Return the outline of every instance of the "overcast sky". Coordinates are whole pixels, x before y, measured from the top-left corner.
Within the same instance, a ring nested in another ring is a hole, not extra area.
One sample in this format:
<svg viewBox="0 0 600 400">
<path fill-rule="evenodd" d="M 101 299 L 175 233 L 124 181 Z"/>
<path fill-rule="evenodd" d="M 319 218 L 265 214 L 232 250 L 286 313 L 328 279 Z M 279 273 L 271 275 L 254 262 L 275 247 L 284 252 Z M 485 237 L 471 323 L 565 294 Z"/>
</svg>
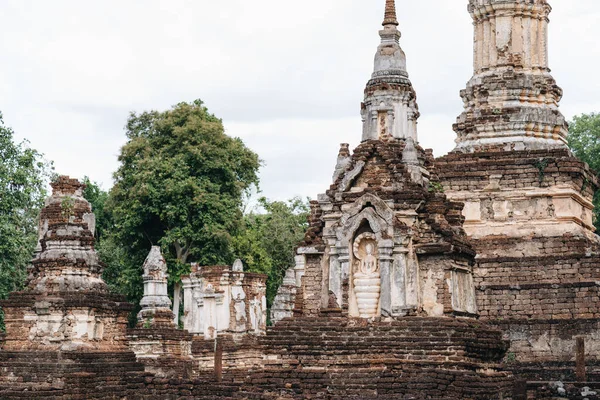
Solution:
<svg viewBox="0 0 600 400">
<path fill-rule="evenodd" d="M 164 110 L 181 101 L 204 100 L 209 109 L 223 120 L 228 134 L 241 137 L 266 163 L 261 172 L 262 192 L 271 199 L 284 199 L 296 195 L 315 197 L 329 186 L 340 142 L 357 145 L 361 134 L 359 113 L 363 90 L 370 75 L 383 13 L 384 0 L 95 0 L 0 0 L 0 108 L 8 125 L 14 128 L 19 139 L 27 138 L 32 146 L 55 162 L 56 172 L 80 178 L 87 175 L 107 189 L 111 187 L 119 150 L 125 141 L 123 126 L 130 111 Z M 453 148 L 455 135 L 451 125 L 463 108 L 459 93 L 472 74 L 472 27 L 466 0 L 396 0 L 403 47 L 407 54 L 409 74 L 416 90 L 422 115 L 419 121 L 419 141 L 440 157 Z M 553 0 L 550 30 L 550 62 L 554 76 L 565 92 L 561 110 L 568 118 L 583 112 L 600 111 L 600 79 L 598 75 L 600 56 L 600 2 L 596 0 Z"/>
</svg>

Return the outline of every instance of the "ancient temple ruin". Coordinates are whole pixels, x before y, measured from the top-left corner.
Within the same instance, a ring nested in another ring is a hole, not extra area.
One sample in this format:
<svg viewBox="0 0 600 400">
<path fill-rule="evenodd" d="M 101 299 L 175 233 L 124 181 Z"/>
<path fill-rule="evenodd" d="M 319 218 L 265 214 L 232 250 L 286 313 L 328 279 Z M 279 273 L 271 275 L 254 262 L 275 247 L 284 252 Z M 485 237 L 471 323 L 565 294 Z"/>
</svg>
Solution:
<svg viewBox="0 0 600 400">
<path fill-rule="evenodd" d="M 350 154 L 347 144 L 341 145 L 332 185 L 327 192 L 311 203 L 310 228 L 303 243 L 297 249 L 296 265 L 288 272 L 274 308 L 279 313 L 274 318 L 287 315 L 282 310 L 290 307 L 290 283 L 297 281 L 291 317 L 277 322 L 265 339 L 270 345 L 264 350 L 281 364 L 295 366 L 292 371 L 305 368 L 324 369 L 321 379 L 332 395 L 336 395 L 336 379 L 349 379 L 363 369 L 385 371 L 403 396 L 418 396 L 418 381 L 432 379 L 440 384 L 430 395 L 449 399 L 510 397 L 511 375 L 501 371 L 498 362 L 506 350 L 499 334 L 481 324 L 477 330 L 470 322 L 477 318 L 473 270 L 475 255 L 462 228 L 462 204 L 451 201 L 440 191 L 431 153 L 417 145 L 416 123 L 419 116 L 415 93 L 406 68 L 406 57 L 399 44 L 400 34 L 393 1 L 388 1 L 373 73 L 367 84 L 362 105 L 364 124 L 362 143 Z M 370 378 L 355 380 L 362 386 L 355 391 L 345 388 L 347 393 L 357 396 L 377 396 L 391 389 L 384 383 L 373 384 Z M 317 335 L 305 339 L 298 334 L 324 330 L 333 322 L 336 326 L 325 339 Z M 445 331 L 444 347 L 455 348 L 440 358 L 436 335 Z M 278 353 L 274 338 L 293 337 L 286 342 L 287 353 Z M 469 352 L 465 337 L 477 348 L 485 343 L 490 352 Z M 367 338 L 381 338 L 390 335 L 392 339 L 373 346 Z M 300 383 L 302 396 L 309 397 L 315 393 Z M 349 340 L 353 345 L 346 351 L 340 351 Z M 464 368 L 467 358 L 473 367 Z"/>
<path fill-rule="evenodd" d="M 93 387 L 111 382 L 111 390 L 119 393 L 126 389 L 129 383 L 123 373 L 123 368 L 141 372 L 144 367 L 135 367 L 135 355 L 128 351 L 126 336 L 128 314 L 133 308 L 123 297 L 109 293 L 108 288 L 101 278 L 103 268 L 93 247 L 95 219 L 89 204 L 83 197 L 83 185 L 76 180 L 61 177 L 52 183 L 53 193 L 48 199 L 40 217 L 40 251 L 32 262 L 26 289 L 12 294 L 1 304 L 5 313 L 6 335 L 0 354 L 2 373 L 0 377 L 0 398 L 24 397 L 37 398 L 56 395 L 68 398 L 85 395 L 87 391 L 82 385 Z"/>
<path fill-rule="evenodd" d="M 202 267 L 193 263 L 191 275 L 182 277 L 184 296 L 184 328 L 191 333 L 202 335 L 208 340 L 216 338 L 219 334 L 230 333 L 238 336 L 247 334 L 256 335 L 263 335 L 266 330 L 267 313 L 266 294 L 266 275 L 244 272 L 241 260 L 236 260 L 232 267 L 224 266 Z"/>
<path fill-rule="evenodd" d="M 600 277 L 599 238 L 594 232 L 592 198 L 598 187 L 597 178 L 587 165 L 574 157 L 566 145 L 567 125 L 557 106 L 563 92 L 551 76 L 548 61 L 548 19 L 551 8 L 546 0 L 516 1 L 470 0 L 469 7 L 475 28 L 474 75 L 461 94 L 466 108 L 453 127 L 457 134 L 457 149 L 434 162 L 448 198 L 464 203 L 465 230 L 478 255 L 474 271 L 477 305 L 481 319 L 501 329 L 510 343 L 510 367 L 520 379 L 532 381 L 574 380 L 576 343 L 578 338 L 585 343 L 588 367 L 590 374 L 598 363 L 599 315 L 598 281 Z"/>
<path fill-rule="evenodd" d="M 270 311 L 272 326 L 266 327 L 266 276 L 245 271 L 240 260 L 229 266 L 192 266 L 190 275 L 183 276 L 183 330 L 175 322 L 168 286 L 167 265 L 159 247 L 151 247 L 143 268 L 144 295 L 135 328 L 127 328 L 127 316 L 133 308 L 120 296 L 110 294 L 101 277 L 103 267 L 94 249 L 94 216 L 78 181 L 64 177 L 57 179 L 40 217 L 40 240 L 25 289 L 0 302 L 6 316 L 6 337 L 0 337 L 0 398 L 221 399 L 437 399 L 458 400 L 599 399 L 599 377 L 600 242 L 592 224 L 592 197 L 599 184 L 593 172 L 567 150 L 567 124 L 558 107 L 562 93 L 548 70 L 548 19 L 551 9 L 546 0 L 470 0 L 468 9 L 474 21 L 474 75 L 461 93 L 465 108 L 454 126 L 457 146 L 450 154 L 436 159 L 419 145 L 417 96 L 408 74 L 406 53 L 402 50 L 394 0 L 386 0 L 383 28 L 361 107 L 363 141 L 353 150 L 341 144 L 330 187 L 310 204 L 309 228 L 295 253 L 295 265 L 288 269 Z"/>
</svg>

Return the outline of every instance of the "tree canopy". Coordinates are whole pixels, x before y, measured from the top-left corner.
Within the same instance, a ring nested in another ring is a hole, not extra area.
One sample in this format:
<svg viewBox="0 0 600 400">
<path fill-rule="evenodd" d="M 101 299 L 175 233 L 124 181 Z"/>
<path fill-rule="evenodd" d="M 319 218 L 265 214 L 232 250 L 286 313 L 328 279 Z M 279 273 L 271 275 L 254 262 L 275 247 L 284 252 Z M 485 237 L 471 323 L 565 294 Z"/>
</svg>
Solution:
<svg viewBox="0 0 600 400">
<path fill-rule="evenodd" d="M 153 111 L 130 115 L 126 125 L 127 142 L 121 150 L 119 157 L 120 166 L 115 174 L 115 184 L 109 194 L 105 209 L 112 219 L 111 234 L 100 243 L 101 255 L 108 252 L 114 264 L 119 265 L 118 284 L 133 302 L 141 297 L 141 267 L 151 245 L 160 245 L 165 253 L 172 282 L 178 280 L 181 274 L 189 272 L 189 262 L 194 261 L 204 265 L 229 264 L 233 262 L 232 239 L 238 233 L 242 220 L 241 206 L 244 192 L 258 183 L 259 157 L 239 139 L 226 136 L 221 120 L 210 113 L 200 100 L 190 103 L 181 103 L 166 112 Z"/>
<path fill-rule="evenodd" d="M 239 235 L 234 238 L 233 242 L 235 255 L 243 261 L 248 271 L 253 272 L 264 273 L 268 275 L 267 286 L 267 299 L 270 307 L 287 269 L 294 266 L 294 248 L 303 238 L 308 225 L 307 220 L 309 209 L 308 201 L 297 198 L 286 201 L 270 201 L 263 197 L 259 199 L 258 204 L 262 208 L 261 212 L 252 212 L 245 215 L 242 229 Z"/>
<path fill-rule="evenodd" d="M 576 156 L 587 163 L 597 174 L 600 173 L 600 114 L 594 113 L 582 114 L 573 118 L 569 125 L 569 146 Z M 600 230 L 600 191 L 597 191 L 594 198 L 595 212 L 595 225 Z"/>
<path fill-rule="evenodd" d="M 4 297 L 9 293 L 23 287 L 27 273 L 27 266 L 31 260 L 37 243 L 37 223 L 40 210 L 46 196 L 46 186 L 52 171 L 52 165 L 44 160 L 41 154 L 28 146 L 27 142 L 16 143 L 13 130 L 5 125 L 0 112 L 0 181 L 0 297 Z"/>
</svg>

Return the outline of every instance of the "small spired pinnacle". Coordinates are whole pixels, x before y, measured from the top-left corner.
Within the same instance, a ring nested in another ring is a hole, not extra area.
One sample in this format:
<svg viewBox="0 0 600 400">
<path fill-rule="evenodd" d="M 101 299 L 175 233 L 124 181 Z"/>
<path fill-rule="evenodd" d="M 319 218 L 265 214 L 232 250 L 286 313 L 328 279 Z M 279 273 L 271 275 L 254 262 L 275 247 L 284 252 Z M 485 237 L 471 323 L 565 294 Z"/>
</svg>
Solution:
<svg viewBox="0 0 600 400">
<path fill-rule="evenodd" d="M 385 15 L 384 20 L 382 25 L 384 26 L 393 25 L 398 26 L 399 24 L 397 20 L 397 17 L 395 4 L 395 0 L 386 0 L 385 13 Z"/>
<path fill-rule="evenodd" d="M 155 325 L 168 326 L 173 325 L 173 314 L 170 308 L 172 304 L 167 291 L 167 264 L 158 246 L 153 246 L 150 251 L 143 265 L 144 295 L 140 303 L 142 309 L 138 315 L 139 324 L 144 327 L 157 326 Z"/>
<path fill-rule="evenodd" d="M 379 32 L 381 42 L 378 47 L 374 59 L 374 68 L 370 79 L 365 88 L 365 97 L 361 107 L 361 115 L 363 123 L 362 141 L 375 140 L 391 140 L 412 138 L 417 144 L 417 121 L 420 115 L 416 101 L 416 94 L 409 79 L 406 61 L 406 56 L 400 45 L 401 32 L 397 29 L 398 23 L 395 4 L 395 0 L 386 0 L 383 27 Z"/>
<path fill-rule="evenodd" d="M 350 155 L 349 144 L 345 143 L 340 144 L 340 148 L 336 165 L 335 170 L 333 176 L 333 182 L 335 183 L 339 176 L 340 176 L 344 173 L 347 166 L 350 160 Z"/>
</svg>

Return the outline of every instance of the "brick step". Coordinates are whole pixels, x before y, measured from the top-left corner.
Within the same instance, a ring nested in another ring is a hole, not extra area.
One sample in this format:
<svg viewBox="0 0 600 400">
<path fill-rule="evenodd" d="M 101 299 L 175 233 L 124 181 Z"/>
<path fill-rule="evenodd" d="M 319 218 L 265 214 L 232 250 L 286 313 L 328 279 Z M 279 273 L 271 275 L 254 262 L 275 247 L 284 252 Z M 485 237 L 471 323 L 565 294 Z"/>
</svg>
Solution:
<svg viewBox="0 0 600 400">
<path fill-rule="evenodd" d="M 548 362 L 524 363 L 506 364 L 505 368 L 513 372 L 518 379 L 522 379 L 533 382 L 558 381 L 576 381 L 575 368 L 575 362 L 560 362 L 546 361 Z M 590 361 L 586 368 L 588 380 L 600 382 L 600 366 L 597 361 Z"/>
<path fill-rule="evenodd" d="M 294 334 L 290 332 L 287 336 L 283 334 L 279 335 L 268 336 L 263 339 L 262 344 L 276 344 L 280 342 L 289 342 L 291 338 L 296 342 L 312 342 L 317 341 L 333 343 L 340 342 L 347 342 L 383 344 L 397 343 L 402 344 L 417 342 L 433 345 L 451 343 L 472 343 L 475 345 L 483 346 L 492 344 L 496 341 L 489 339 L 481 338 L 480 341 L 474 342 L 474 339 L 464 338 L 435 338 L 421 337 L 409 335 L 397 335 L 386 337 L 373 337 L 366 335 L 347 336 L 323 335 L 311 335 L 308 333 L 298 334 Z"/>
<path fill-rule="evenodd" d="M 422 364 L 397 368 L 343 368 L 321 371 L 296 370 L 292 368 L 284 369 L 267 369 L 262 376 L 252 382 L 253 386 L 275 390 L 285 384 L 291 397 L 283 396 L 279 398 L 305 399 L 310 398 L 344 399 L 353 398 L 361 399 L 378 398 L 400 399 L 399 394 L 404 393 L 411 396 L 420 391 L 426 391 L 430 399 L 489 398 L 492 381 L 503 382 L 507 387 L 510 383 L 505 374 L 488 372 L 484 374 L 479 374 L 472 370 L 458 369 L 430 368 Z M 314 396 L 320 393 L 322 397 Z M 279 395 L 282 391 L 278 390 Z"/>
<path fill-rule="evenodd" d="M 343 335 L 348 336 L 363 335 L 380 338 L 398 336 L 402 335 L 405 336 L 422 337 L 425 335 L 429 338 L 450 338 L 458 336 L 466 338 L 483 338 L 492 339 L 498 337 L 499 332 L 495 331 L 487 332 L 482 330 L 480 335 L 475 336 L 476 329 L 456 329 L 450 328 L 442 330 L 432 330 L 435 328 L 414 330 L 400 327 L 383 329 L 376 327 L 370 327 L 346 329 L 342 328 L 335 329 L 301 326 L 297 327 L 291 326 L 282 326 L 278 325 L 275 327 L 270 327 L 267 331 L 267 336 L 274 336 L 288 334 L 309 334 L 328 336 L 334 336 Z"/>
<path fill-rule="evenodd" d="M 283 321 L 278 323 L 274 326 L 268 327 L 267 332 L 275 332 L 279 330 L 296 330 L 332 332 L 361 332 L 370 330 L 375 332 L 382 333 L 390 331 L 421 332 L 426 332 L 432 336 L 439 335 L 447 335 L 449 331 L 472 331 L 470 327 L 466 326 L 449 326 L 430 324 L 432 325 L 408 325 L 404 324 L 400 325 L 386 325 L 348 326 L 339 321 L 337 324 L 322 324 L 317 321 L 300 323 L 296 322 L 287 322 Z M 492 334 L 496 331 L 482 329 L 482 334 Z M 432 328 L 440 328 L 441 326 L 445 330 L 435 330 Z"/>
<path fill-rule="evenodd" d="M 440 349 L 450 352 L 462 351 L 466 349 L 474 349 L 481 350 L 498 348 L 497 341 L 483 341 L 472 346 L 468 341 L 453 340 L 437 341 L 429 341 L 416 338 L 408 338 L 404 337 L 393 340 L 372 340 L 369 338 L 355 338 L 351 340 L 346 338 L 330 339 L 325 340 L 317 337 L 309 338 L 303 338 L 292 336 L 288 336 L 288 338 L 268 339 L 263 343 L 267 350 L 273 348 L 296 349 L 311 347 L 318 345 L 322 347 L 346 349 L 351 346 L 353 351 L 364 349 L 376 351 L 377 349 L 396 350 L 401 351 L 406 350 L 417 351 L 421 349 L 433 350 Z"/>
</svg>

